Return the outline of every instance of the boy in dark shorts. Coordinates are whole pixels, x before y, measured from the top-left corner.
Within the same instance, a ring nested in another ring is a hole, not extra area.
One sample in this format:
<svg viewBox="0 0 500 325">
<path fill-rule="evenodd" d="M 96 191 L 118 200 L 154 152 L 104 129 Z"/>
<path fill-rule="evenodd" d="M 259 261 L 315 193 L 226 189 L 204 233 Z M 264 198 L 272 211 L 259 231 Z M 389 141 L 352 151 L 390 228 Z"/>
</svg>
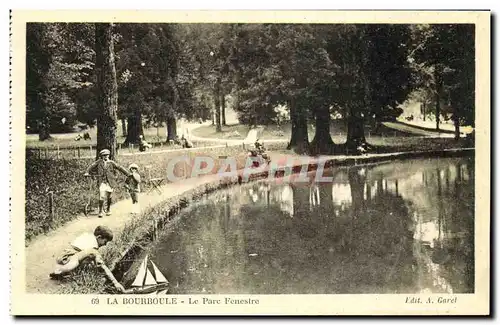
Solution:
<svg viewBox="0 0 500 325">
<path fill-rule="evenodd" d="M 89 166 L 84 176 L 89 176 L 92 174 L 96 174 L 99 188 L 99 217 L 102 218 L 106 201 L 107 205 L 105 211 L 106 215 L 111 215 L 111 203 L 112 205 L 111 195 L 117 185 L 116 170 L 129 177 L 129 172 L 112 160 L 109 159 L 110 153 L 108 149 L 100 150 L 100 159 L 96 160 L 93 164 Z"/>
</svg>

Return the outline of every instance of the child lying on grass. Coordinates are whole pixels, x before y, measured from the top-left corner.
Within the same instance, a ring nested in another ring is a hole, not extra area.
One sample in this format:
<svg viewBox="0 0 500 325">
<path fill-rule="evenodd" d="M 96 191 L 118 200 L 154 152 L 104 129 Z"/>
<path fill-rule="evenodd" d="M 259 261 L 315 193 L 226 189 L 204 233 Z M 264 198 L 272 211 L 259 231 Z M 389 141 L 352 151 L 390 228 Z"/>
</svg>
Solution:
<svg viewBox="0 0 500 325">
<path fill-rule="evenodd" d="M 63 252 L 61 256 L 56 259 L 57 264 L 54 272 L 50 274 L 50 278 L 55 279 L 61 279 L 80 266 L 84 263 L 95 261 L 97 266 L 103 266 L 103 261 L 98 249 L 103 246 L 104 246 L 113 239 L 113 233 L 107 226 L 97 226 L 93 233 L 84 233 L 76 238 L 67 249 Z"/>
</svg>

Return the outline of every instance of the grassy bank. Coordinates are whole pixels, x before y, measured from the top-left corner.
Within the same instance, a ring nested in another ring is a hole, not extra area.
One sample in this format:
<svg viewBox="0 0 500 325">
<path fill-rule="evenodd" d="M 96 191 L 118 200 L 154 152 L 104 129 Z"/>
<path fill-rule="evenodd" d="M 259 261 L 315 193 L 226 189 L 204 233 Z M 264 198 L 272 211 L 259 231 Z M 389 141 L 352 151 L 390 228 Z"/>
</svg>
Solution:
<svg viewBox="0 0 500 325">
<path fill-rule="evenodd" d="M 51 139 L 44 141 L 39 141 L 38 134 L 26 134 L 26 146 L 33 148 L 42 148 L 56 146 L 58 145 L 62 147 L 80 145 L 96 145 L 97 135 L 97 128 L 95 127 L 79 132 L 51 134 Z M 164 127 L 156 128 L 152 127 L 144 129 L 144 135 L 147 141 L 154 141 L 161 140 L 165 141 L 166 128 Z M 87 132 L 91 135 L 91 140 L 84 140 L 76 141 L 74 140 L 77 135 L 85 133 Z M 125 137 L 122 133 L 119 127 L 117 138 L 118 143 L 122 143 L 125 141 Z"/>
<path fill-rule="evenodd" d="M 133 263 L 138 261 L 141 254 L 157 240 L 159 233 L 172 225 L 172 221 L 181 209 L 186 207 L 208 194 L 231 185 L 231 182 L 213 182 L 193 189 L 177 196 L 167 199 L 162 203 L 150 208 L 129 222 L 125 227 L 104 250 L 103 257 L 107 265 L 112 269 L 114 274 L 122 284 L 130 280 L 130 272 L 127 276 L 126 272 L 130 269 L 137 271 L 138 263 Z M 62 281 L 59 293 L 66 294 L 87 294 L 91 293 L 95 294 L 116 293 L 116 291 L 112 284 L 107 281 L 102 272 L 97 268 L 90 266 L 77 270 L 73 276 Z"/>
</svg>

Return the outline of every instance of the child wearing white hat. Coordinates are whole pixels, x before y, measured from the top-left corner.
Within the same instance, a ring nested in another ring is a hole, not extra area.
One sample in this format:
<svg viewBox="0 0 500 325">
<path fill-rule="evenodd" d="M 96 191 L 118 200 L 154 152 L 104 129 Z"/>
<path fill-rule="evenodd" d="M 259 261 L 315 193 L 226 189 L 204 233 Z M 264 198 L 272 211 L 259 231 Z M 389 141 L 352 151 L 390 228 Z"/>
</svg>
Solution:
<svg viewBox="0 0 500 325">
<path fill-rule="evenodd" d="M 126 187 L 128 190 L 132 200 L 132 209 L 131 214 L 135 214 L 139 213 L 138 194 L 140 191 L 140 186 L 141 178 L 138 172 L 139 168 L 137 164 L 134 163 L 129 166 L 129 171 L 130 173 L 126 181 Z"/>
</svg>

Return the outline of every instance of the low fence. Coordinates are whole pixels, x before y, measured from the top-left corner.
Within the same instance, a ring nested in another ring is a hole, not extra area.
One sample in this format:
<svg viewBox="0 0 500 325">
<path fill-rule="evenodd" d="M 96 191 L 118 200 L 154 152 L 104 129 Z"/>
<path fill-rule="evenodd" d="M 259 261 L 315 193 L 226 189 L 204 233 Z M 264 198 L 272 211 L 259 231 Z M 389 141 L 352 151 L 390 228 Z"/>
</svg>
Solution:
<svg viewBox="0 0 500 325">
<path fill-rule="evenodd" d="M 58 145 L 41 147 L 27 147 L 26 149 L 27 155 L 41 159 L 82 159 L 95 158 L 97 145 L 93 144 L 87 144 L 89 145 L 63 146 Z M 147 152 L 155 151 L 176 150 L 183 150 L 182 146 L 163 142 L 148 143 L 152 146 Z M 121 143 L 118 143 L 117 148 L 118 155 L 126 155 L 144 153 L 139 150 L 139 145 L 133 144 L 125 145 Z M 203 141 L 193 141 L 193 146 L 196 148 L 201 148 L 209 146 L 213 146 L 217 142 Z"/>
<path fill-rule="evenodd" d="M 192 141 L 194 148 L 184 148 L 179 145 L 162 142 L 149 143 L 153 146 L 145 151 L 139 151 L 139 146 L 134 144 L 126 145 L 119 143 L 117 149 L 117 153 L 119 156 L 142 155 L 153 153 L 180 152 L 185 151 L 189 152 L 193 151 L 204 150 L 213 148 L 236 147 L 240 146 L 242 150 L 248 150 L 250 146 L 242 141 L 211 141 L 207 139 L 202 141 Z M 38 148 L 34 147 L 26 147 L 26 157 L 33 157 L 39 159 L 91 159 L 96 157 L 96 145 L 90 143 L 89 145 L 73 146 L 58 146 L 60 145 L 42 147 Z M 262 141 L 269 150 L 283 142 L 282 140 Z M 278 145 L 281 149 L 283 145 Z"/>
</svg>

